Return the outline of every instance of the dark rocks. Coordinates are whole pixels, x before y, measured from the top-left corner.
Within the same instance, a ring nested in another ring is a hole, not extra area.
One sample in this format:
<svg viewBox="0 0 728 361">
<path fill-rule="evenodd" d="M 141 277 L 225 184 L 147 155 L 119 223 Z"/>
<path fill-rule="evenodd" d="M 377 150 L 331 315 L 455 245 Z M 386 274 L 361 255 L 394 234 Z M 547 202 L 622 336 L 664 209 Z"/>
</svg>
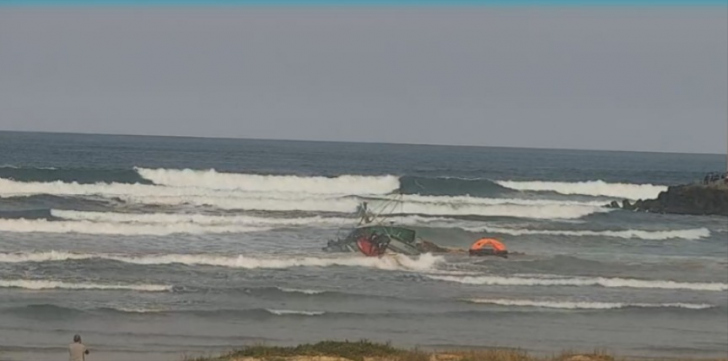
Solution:
<svg viewBox="0 0 728 361">
<path fill-rule="evenodd" d="M 622 203 L 622 208 L 628 210 L 633 210 L 634 208 L 630 203 L 629 201 L 625 199 Z"/>
<path fill-rule="evenodd" d="M 615 201 L 606 206 L 612 208 L 618 208 L 635 211 L 642 211 L 654 213 L 663 213 L 697 215 L 717 215 L 728 216 L 728 186 L 720 185 L 683 185 L 679 186 L 670 186 L 667 191 L 661 192 L 656 199 L 639 200 L 632 204 L 627 200 L 623 201 L 621 207 Z"/>
</svg>

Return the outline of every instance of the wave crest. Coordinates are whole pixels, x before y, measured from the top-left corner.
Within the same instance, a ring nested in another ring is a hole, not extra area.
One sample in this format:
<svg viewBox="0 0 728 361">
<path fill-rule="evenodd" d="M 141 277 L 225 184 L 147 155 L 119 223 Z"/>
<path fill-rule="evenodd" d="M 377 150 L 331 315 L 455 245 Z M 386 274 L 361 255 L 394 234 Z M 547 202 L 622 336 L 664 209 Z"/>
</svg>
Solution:
<svg viewBox="0 0 728 361">
<path fill-rule="evenodd" d="M 667 186 L 648 184 L 609 183 L 599 180 L 595 181 L 575 182 L 524 181 L 497 181 L 496 183 L 500 185 L 511 189 L 523 191 L 549 191 L 567 195 L 578 195 L 601 196 L 624 199 L 649 199 L 656 198 L 660 192 L 667 190 Z"/>
<path fill-rule="evenodd" d="M 722 283 L 698 283 L 678 282 L 667 280 L 648 280 L 613 278 L 600 277 L 594 278 L 579 277 L 569 278 L 535 278 L 513 277 L 487 276 L 467 276 L 461 277 L 428 275 L 427 277 L 435 280 L 453 282 L 464 284 L 477 285 L 520 286 L 595 286 L 614 288 L 632 288 L 655 289 L 679 289 L 699 291 L 724 291 L 728 290 L 728 284 Z"/>
<path fill-rule="evenodd" d="M 488 232 L 513 235 L 517 236 L 524 235 L 550 235 L 567 236 L 584 237 L 588 236 L 621 238 L 630 239 L 658 240 L 677 239 L 698 240 L 698 239 L 710 237 L 711 233 L 707 228 L 702 228 L 678 230 L 655 231 L 637 230 L 624 230 L 618 231 L 606 230 L 602 231 L 582 230 L 543 230 L 517 229 L 486 226 L 482 227 L 465 227 L 464 230 L 475 232 Z"/>
<path fill-rule="evenodd" d="M 335 266 L 364 267 L 385 270 L 420 271 L 432 271 L 437 264 L 444 262 L 443 256 L 434 256 L 430 253 L 411 258 L 400 254 L 378 258 L 373 258 L 356 256 L 334 257 L 297 257 L 275 258 L 257 258 L 241 255 L 237 257 L 193 254 L 141 255 L 143 256 L 100 254 L 87 254 L 60 252 L 42 252 L 38 253 L 0 253 L 0 262 L 12 263 L 31 262 L 63 261 L 68 260 L 101 259 L 112 260 L 129 264 L 150 265 L 182 264 L 193 266 L 214 266 L 230 268 L 255 269 L 282 269 L 300 267 L 330 267 Z"/>
<path fill-rule="evenodd" d="M 37 280 L 0 280 L 0 288 L 17 288 L 35 290 L 56 289 L 79 290 L 128 290 L 148 292 L 155 292 L 172 291 L 172 286 L 163 285 L 141 284 L 108 284 L 86 283 L 70 283 L 57 281 Z"/>
<path fill-rule="evenodd" d="M 654 304 L 648 303 L 625 303 L 603 302 L 581 301 L 545 301 L 529 300 L 507 299 L 469 299 L 467 302 L 478 304 L 486 304 L 502 306 L 532 307 L 539 308 L 570 309 L 582 309 L 601 310 L 631 308 L 679 308 L 699 310 L 713 308 L 714 306 L 707 304 L 669 303 Z"/>
<path fill-rule="evenodd" d="M 320 189 L 311 185 L 321 181 L 303 177 L 295 177 L 296 182 L 284 181 L 284 187 L 273 181 L 262 181 L 262 185 L 270 183 L 267 190 L 262 186 L 256 186 L 249 189 L 218 189 L 137 184 L 104 183 L 86 184 L 55 182 L 18 182 L 0 178 L 0 196 L 31 196 L 39 194 L 75 196 L 98 196 L 122 200 L 130 203 L 154 205 L 181 205 L 206 206 L 224 209 L 273 211 L 315 211 L 349 213 L 355 212 L 360 199 L 348 195 L 367 195 L 366 191 L 373 192 L 375 187 L 362 186 L 324 185 Z M 611 211 L 599 204 L 577 202 L 513 199 L 506 200 L 466 197 L 453 197 L 408 195 L 403 197 L 403 203 L 397 203 L 394 212 L 423 215 L 509 217 L 540 219 L 571 219 L 580 218 L 590 214 Z M 370 200 L 372 208 L 383 207 L 389 200 L 375 198 Z M 294 177 L 288 176 L 269 176 L 274 177 Z"/>
<path fill-rule="evenodd" d="M 325 311 L 311 311 L 289 310 L 265 309 L 267 310 L 266 311 L 274 315 L 280 316 L 289 315 L 315 316 L 325 315 Z"/>
<path fill-rule="evenodd" d="M 157 169 L 135 168 L 141 176 L 159 185 L 202 188 L 225 190 L 239 190 L 265 192 L 300 192 L 318 194 L 385 194 L 396 190 L 399 186 L 399 181 L 397 177 L 389 175 L 383 176 L 371 176 L 343 175 L 335 177 L 307 177 L 288 175 L 265 175 L 217 172 L 213 169 L 208 170 L 174 169 Z"/>
<path fill-rule="evenodd" d="M 117 223 L 131 223 L 154 224 L 187 223 L 212 226 L 219 225 L 229 225 L 233 224 L 251 226 L 291 226 L 314 225 L 326 225 L 335 226 L 353 224 L 356 220 L 352 218 L 313 216 L 315 217 L 285 218 L 259 217 L 249 216 L 238 216 L 234 215 L 222 216 L 198 214 L 154 213 L 129 213 L 76 211 L 51 209 L 51 216 L 68 220 Z"/>
<path fill-rule="evenodd" d="M 103 223 L 87 221 L 49 221 L 41 219 L 30 220 L 22 219 L 0 219 L 0 231 L 19 233 L 70 233 L 116 235 L 151 235 L 162 236 L 174 234 L 237 233 L 255 232 L 268 230 L 271 228 L 232 225 L 214 226 L 189 223 L 159 224 L 135 224 Z"/>
</svg>

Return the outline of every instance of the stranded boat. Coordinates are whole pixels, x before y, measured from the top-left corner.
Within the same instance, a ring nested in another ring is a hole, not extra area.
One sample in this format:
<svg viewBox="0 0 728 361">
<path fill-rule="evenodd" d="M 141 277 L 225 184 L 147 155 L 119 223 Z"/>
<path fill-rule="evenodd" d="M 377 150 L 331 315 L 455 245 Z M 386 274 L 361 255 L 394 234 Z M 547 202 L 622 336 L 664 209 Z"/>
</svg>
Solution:
<svg viewBox="0 0 728 361">
<path fill-rule="evenodd" d="M 387 253 L 397 253 L 412 256 L 435 250 L 448 251 L 431 243 L 417 238 L 416 231 L 410 228 L 392 224 L 386 225 L 382 216 L 374 213 L 369 210 L 367 202 L 362 202 L 359 206 L 357 211 L 359 216 L 358 224 L 345 237 L 335 240 L 330 240 L 322 250 L 329 252 L 360 252 L 369 257 L 381 256 Z M 381 207 L 385 209 L 395 203 L 386 203 Z"/>
<path fill-rule="evenodd" d="M 397 226 L 375 225 L 360 225 L 352 230 L 347 236 L 342 239 L 329 241 L 324 249 L 326 252 L 360 252 L 368 256 L 381 256 L 386 252 L 399 253 L 407 255 L 418 255 L 423 252 L 418 246 L 418 241 L 415 236 L 416 232 L 411 229 Z"/>
<path fill-rule="evenodd" d="M 327 252 L 338 252 L 361 253 L 370 257 L 379 257 L 389 253 L 402 254 L 410 256 L 414 256 L 426 253 L 464 253 L 464 250 L 440 247 L 436 244 L 417 237 L 416 231 L 408 227 L 394 225 L 392 221 L 384 225 L 384 218 L 369 211 L 367 203 L 363 202 L 358 208 L 359 219 L 358 224 L 343 237 L 335 240 L 329 240 L 323 250 Z M 507 258 L 508 252 L 503 244 L 497 240 L 481 239 L 472 246 L 468 253 L 472 256 L 486 256 L 491 255 Z"/>
</svg>

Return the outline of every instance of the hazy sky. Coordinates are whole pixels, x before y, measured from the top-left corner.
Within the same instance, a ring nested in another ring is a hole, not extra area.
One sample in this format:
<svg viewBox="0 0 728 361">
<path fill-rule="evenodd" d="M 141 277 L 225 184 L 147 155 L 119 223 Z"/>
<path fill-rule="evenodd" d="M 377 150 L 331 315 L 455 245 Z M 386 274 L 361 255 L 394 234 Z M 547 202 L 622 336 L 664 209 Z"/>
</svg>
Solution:
<svg viewBox="0 0 728 361">
<path fill-rule="evenodd" d="M 728 11 L 723 7 L 568 8 L 498 8 L 494 7 L 294 8 L 219 7 L 211 8 L 42 8 L 0 7 L 0 130 L 18 130 L 380 142 L 726 153 L 728 114 Z"/>
</svg>

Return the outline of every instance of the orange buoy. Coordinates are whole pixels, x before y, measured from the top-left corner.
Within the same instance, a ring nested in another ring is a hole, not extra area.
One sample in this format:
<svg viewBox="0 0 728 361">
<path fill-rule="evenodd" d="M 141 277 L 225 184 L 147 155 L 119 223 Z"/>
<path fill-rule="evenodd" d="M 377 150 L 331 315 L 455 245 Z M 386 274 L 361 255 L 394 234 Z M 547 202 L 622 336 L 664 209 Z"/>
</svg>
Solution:
<svg viewBox="0 0 728 361">
<path fill-rule="evenodd" d="M 472 244 L 469 250 L 470 255 L 482 256 L 486 255 L 507 256 L 508 251 L 505 245 L 501 242 L 495 239 L 489 238 L 482 238 Z"/>
</svg>

